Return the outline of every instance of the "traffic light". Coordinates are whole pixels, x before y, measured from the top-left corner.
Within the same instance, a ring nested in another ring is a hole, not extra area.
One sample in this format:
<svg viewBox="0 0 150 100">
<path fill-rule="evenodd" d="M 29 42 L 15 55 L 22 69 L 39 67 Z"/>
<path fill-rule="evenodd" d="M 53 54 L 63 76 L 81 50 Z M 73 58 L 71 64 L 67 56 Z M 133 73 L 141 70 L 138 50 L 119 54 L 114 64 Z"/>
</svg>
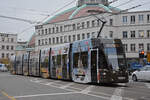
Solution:
<svg viewBox="0 0 150 100">
<path fill-rule="evenodd" d="M 145 51 L 141 51 L 140 53 L 139 51 L 139 58 L 144 58 L 145 57 L 144 52 Z"/>
</svg>

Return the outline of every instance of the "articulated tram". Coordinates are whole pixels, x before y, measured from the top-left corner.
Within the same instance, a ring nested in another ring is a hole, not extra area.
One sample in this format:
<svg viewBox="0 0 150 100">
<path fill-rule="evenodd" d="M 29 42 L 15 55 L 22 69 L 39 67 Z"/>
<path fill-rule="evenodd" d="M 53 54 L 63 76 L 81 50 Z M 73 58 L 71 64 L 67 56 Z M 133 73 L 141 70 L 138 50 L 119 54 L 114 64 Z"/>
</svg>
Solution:
<svg viewBox="0 0 150 100">
<path fill-rule="evenodd" d="M 71 43 L 67 43 L 60 45 L 55 46 L 45 49 L 40 50 L 40 51 L 35 53 L 29 52 L 28 53 L 21 56 L 16 56 L 14 62 L 13 66 L 14 72 L 15 74 L 19 74 L 33 76 L 39 76 L 45 78 L 49 78 L 65 80 L 71 80 L 75 82 L 82 83 L 124 83 L 128 82 L 128 76 L 126 60 L 125 54 L 121 40 L 117 39 L 108 39 L 96 38 L 92 38 L 86 40 L 78 41 Z"/>
</svg>

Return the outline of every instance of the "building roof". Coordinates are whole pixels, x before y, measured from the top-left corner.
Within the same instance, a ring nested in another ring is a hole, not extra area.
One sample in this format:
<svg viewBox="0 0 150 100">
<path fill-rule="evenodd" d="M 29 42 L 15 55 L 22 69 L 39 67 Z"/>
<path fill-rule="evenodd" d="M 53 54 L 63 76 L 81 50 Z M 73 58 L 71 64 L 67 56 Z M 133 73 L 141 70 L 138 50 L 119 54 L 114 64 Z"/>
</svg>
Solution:
<svg viewBox="0 0 150 100">
<path fill-rule="evenodd" d="M 97 10 L 103 12 L 107 12 L 111 13 L 118 12 L 121 10 L 119 9 L 114 7 L 107 5 L 109 6 L 106 6 L 102 4 L 84 4 L 81 6 L 77 6 L 66 10 L 58 14 L 57 14 L 54 16 L 48 19 L 44 24 L 53 23 L 64 21 L 69 19 L 73 19 L 76 18 L 90 15 L 90 13 L 88 13 L 88 10 Z"/>
</svg>

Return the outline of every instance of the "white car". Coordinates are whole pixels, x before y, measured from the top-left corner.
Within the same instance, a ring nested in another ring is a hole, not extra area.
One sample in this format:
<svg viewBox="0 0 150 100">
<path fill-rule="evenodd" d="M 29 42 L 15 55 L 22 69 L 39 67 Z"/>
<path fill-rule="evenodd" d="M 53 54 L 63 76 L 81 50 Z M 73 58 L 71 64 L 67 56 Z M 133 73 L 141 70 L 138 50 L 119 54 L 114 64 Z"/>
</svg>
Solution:
<svg viewBox="0 0 150 100">
<path fill-rule="evenodd" d="M 134 81 L 143 80 L 150 81 L 150 65 L 147 65 L 138 70 L 132 73 L 132 80 Z"/>
<path fill-rule="evenodd" d="M 0 71 L 4 72 L 8 71 L 8 70 L 5 65 L 6 64 L 0 64 Z"/>
</svg>

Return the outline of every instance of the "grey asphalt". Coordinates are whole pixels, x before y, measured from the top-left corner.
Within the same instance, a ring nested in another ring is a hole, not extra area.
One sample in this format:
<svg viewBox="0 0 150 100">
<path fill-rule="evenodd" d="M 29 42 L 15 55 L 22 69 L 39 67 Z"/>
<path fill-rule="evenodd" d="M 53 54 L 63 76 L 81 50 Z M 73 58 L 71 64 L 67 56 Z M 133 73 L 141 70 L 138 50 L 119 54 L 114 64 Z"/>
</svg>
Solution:
<svg viewBox="0 0 150 100">
<path fill-rule="evenodd" d="M 49 79 L 45 79 L 33 77 L 22 76 L 16 75 L 12 75 L 8 73 L 6 73 L 0 72 L 0 100 L 150 100 L 150 82 L 134 82 L 130 80 L 130 82 L 125 84 L 104 85 L 81 84 L 72 82 L 57 80 Z M 8 95 L 4 95 L 5 92 Z"/>
</svg>

